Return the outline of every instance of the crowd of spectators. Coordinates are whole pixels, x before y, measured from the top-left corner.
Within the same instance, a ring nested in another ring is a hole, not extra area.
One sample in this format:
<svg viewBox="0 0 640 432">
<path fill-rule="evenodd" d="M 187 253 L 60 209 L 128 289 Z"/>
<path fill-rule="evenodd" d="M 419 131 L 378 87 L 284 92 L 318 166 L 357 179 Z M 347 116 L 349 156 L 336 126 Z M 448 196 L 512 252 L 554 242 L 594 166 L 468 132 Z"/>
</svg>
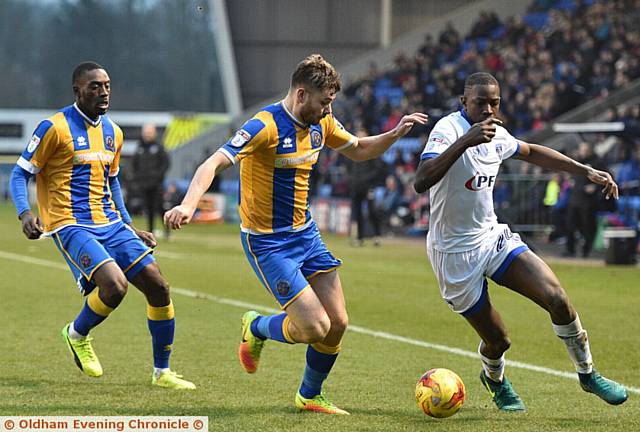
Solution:
<svg viewBox="0 0 640 432">
<path fill-rule="evenodd" d="M 494 12 L 482 12 L 466 38 L 450 22 L 438 37 L 427 36 L 421 48 L 414 55 L 400 54 L 390 70 L 381 70 L 373 63 L 363 79 L 349 84 L 334 105 L 334 112 L 349 130 L 364 129 L 373 134 L 384 132 L 392 128 L 404 113 L 419 111 L 429 113 L 430 119 L 428 126 L 413 128 L 410 137 L 423 143 L 430 129 L 440 117 L 460 108 L 459 100 L 466 76 L 477 71 L 490 71 L 501 83 L 502 100 L 501 115 L 511 133 L 518 136 L 544 128 L 550 120 L 594 98 L 602 98 L 640 76 L 640 0 L 535 0 L 524 17 L 515 16 L 503 23 Z M 376 202 L 389 220 L 386 225 L 422 229 L 428 226 L 428 197 L 414 194 L 411 185 L 421 149 L 419 145 L 411 151 L 398 151 L 384 158 L 388 162 L 386 183 L 393 184 L 395 198 L 384 201 L 385 190 L 382 186 Z M 322 154 L 316 181 L 316 192 L 325 196 L 348 196 L 349 163 L 333 151 Z M 496 188 L 499 203 L 512 198 L 505 185 Z M 637 116 L 637 106 L 620 115 Z M 610 112 L 611 120 L 620 114 Z"/>
</svg>

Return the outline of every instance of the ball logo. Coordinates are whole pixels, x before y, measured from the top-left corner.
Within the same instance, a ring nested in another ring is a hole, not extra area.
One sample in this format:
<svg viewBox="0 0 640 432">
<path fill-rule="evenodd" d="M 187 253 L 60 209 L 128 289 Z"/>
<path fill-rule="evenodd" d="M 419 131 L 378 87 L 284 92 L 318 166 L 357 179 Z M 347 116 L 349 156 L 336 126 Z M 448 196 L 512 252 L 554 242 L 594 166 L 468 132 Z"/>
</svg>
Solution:
<svg viewBox="0 0 640 432">
<path fill-rule="evenodd" d="M 465 182 L 465 186 L 468 190 L 473 191 L 477 191 L 488 188 L 491 188 L 495 183 L 496 176 L 494 175 L 489 176 L 476 174 Z"/>
</svg>

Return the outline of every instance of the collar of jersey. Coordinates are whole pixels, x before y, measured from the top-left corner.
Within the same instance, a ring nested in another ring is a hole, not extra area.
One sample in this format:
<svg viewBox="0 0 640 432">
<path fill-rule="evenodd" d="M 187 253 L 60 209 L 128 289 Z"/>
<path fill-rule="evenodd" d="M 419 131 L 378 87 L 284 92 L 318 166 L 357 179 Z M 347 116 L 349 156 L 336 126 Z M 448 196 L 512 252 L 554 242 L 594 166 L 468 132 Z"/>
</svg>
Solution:
<svg viewBox="0 0 640 432">
<path fill-rule="evenodd" d="M 305 124 L 296 118 L 288 109 L 283 99 L 281 102 L 280 102 L 285 112 L 292 120 L 296 125 L 302 128 L 305 128 L 309 126 Z"/>
<path fill-rule="evenodd" d="M 76 110 L 85 120 L 86 121 L 94 127 L 98 126 L 100 124 L 101 120 L 101 116 L 98 117 L 98 120 L 94 121 L 92 120 L 80 110 L 76 103 L 72 104 Z"/>
<path fill-rule="evenodd" d="M 459 112 L 460 112 L 461 116 L 467 121 L 469 125 L 471 125 L 473 124 L 471 120 L 469 118 L 464 108 L 461 108 Z"/>
</svg>

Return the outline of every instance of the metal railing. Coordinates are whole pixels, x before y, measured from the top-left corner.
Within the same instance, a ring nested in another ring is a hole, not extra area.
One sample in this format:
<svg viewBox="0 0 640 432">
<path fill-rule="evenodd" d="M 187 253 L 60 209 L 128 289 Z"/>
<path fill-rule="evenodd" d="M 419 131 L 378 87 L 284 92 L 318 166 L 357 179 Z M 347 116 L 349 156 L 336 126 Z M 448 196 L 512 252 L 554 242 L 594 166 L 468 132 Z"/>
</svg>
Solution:
<svg viewBox="0 0 640 432">
<path fill-rule="evenodd" d="M 496 213 L 500 222 L 508 223 L 515 231 L 526 232 L 542 232 L 551 228 L 550 215 L 550 208 L 546 208 L 543 202 L 547 184 L 554 175 L 548 174 L 500 174 L 497 179 L 496 185 L 494 189 L 494 203 Z"/>
</svg>

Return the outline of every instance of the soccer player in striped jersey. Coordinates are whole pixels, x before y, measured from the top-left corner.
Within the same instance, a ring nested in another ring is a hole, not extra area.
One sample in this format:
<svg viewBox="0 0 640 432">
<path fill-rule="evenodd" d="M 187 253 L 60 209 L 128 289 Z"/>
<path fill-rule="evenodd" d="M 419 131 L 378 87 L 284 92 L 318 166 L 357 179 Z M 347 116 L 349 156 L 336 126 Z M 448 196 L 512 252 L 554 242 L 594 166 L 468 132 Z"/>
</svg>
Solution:
<svg viewBox="0 0 640 432">
<path fill-rule="evenodd" d="M 605 198 L 618 198 L 618 189 L 610 174 L 575 161 L 552 149 L 518 140 L 509 134 L 497 117 L 501 101 L 498 81 L 489 73 L 474 73 L 466 79 L 461 110 L 447 115 L 436 123 L 425 146 L 413 185 L 418 193 L 430 192 L 430 226 L 427 238 L 427 251 L 443 297 L 453 311 L 462 315 L 481 337 L 479 352 L 483 368 L 479 377 L 498 408 L 504 411 L 525 411 L 525 405 L 505 375 L 505 353 L 511 345 L 504 323 L 491 302 L 488 292 L 487 277 L 535 302 L 549 313 L 554 332 L 565 344 L 577 372 L 582 389 L 595 394 L 610 404 L 622 404 L 628 397 L 623 386 L 602 376 L 594 369 L 587 334 L 574 307 L 553 271 L 505 224 L 499 224 L 495 215 L 492 194 L 499 168 L 503 161 L 512 157 L 550 169 L 583 176 L 593 183 L 603 186 Z"/>
<path fill-rule="evenodd" d="M 194 384 L 183 379 L 168 367 L 175 331 L 174 307 L 170 297 L 169 287 L 151 253 L 156 244 L 153 234 L 134 229 L 124 203 L 118 179 L 119 165 L 123 136 L 121 129 L 106 116 L 111 90 L 109 76 L 103 67 L 93 62 L 83 62 L 75 68 L 72 78 L 75 103 L 64 108 L 39 124 L 12 172 L 11 191 L 24 234 L 31 240 L 43 236 L 52 238 L 70 267 L 80 291 L 86 298 L 83 308 L 75 320 L 62 329 L 62 336 L 78 367 L 88 376 L 101 377 L 103 369 L 93 349 L 89 332 L 107 318 L 123 299 L 130 282 L 146 296 L 148 325 L 152 338 L 154 369 L 151 382 L 156 386 L 178 389 L 195 389 Z M 27 183 L 32 176 L 36 177 L 39 218 L 32 213 L 27 198 Z"/>
<path fill-rule="evenodd" d="M 331 112 L 331 105 L 341 87 L 340 78 L 333 66 L 316 53 L 299 63 L 292 76 L 289 90 L 285 99 L 264 108 L 243 125 L 241 129 L 198 168 L 183 202 L 165 214 L 165 225 L 176 230 L 190 221 L 199 200 L 217 174 L 232 164 L 240 163 L 240 196 L 241 240 L 247 259 L 261 282 L 277 301 L 284 312 L 267 317 L 250 310 L 242 318 L 242 341 L 239 348 L 240 362 L 248 373 L 256 372 L 262 349 L 267 338 L 284 344 L 307 343 L 306 366 L 301 385 L 294 399 L 298 409 L 333 414 L 349 414 L 326 399 L 322 392 L 322 385 L 332 368 L 341 349 L 341 340 L 347 326 L 347 315 L 341 283 L 337 271 L 342 262 L 328 251 L 309 212 L 309 179 L 318 159 L 319 152 L 326 146 L 356 161 L 377 158 L 398 139 L 408 133 L 415 123 L 424 124 L 428 118 L 420 112 L 404 116 L 393 130 L 377 136 L 357 138 L 345 130 Z"/>
</svg>

